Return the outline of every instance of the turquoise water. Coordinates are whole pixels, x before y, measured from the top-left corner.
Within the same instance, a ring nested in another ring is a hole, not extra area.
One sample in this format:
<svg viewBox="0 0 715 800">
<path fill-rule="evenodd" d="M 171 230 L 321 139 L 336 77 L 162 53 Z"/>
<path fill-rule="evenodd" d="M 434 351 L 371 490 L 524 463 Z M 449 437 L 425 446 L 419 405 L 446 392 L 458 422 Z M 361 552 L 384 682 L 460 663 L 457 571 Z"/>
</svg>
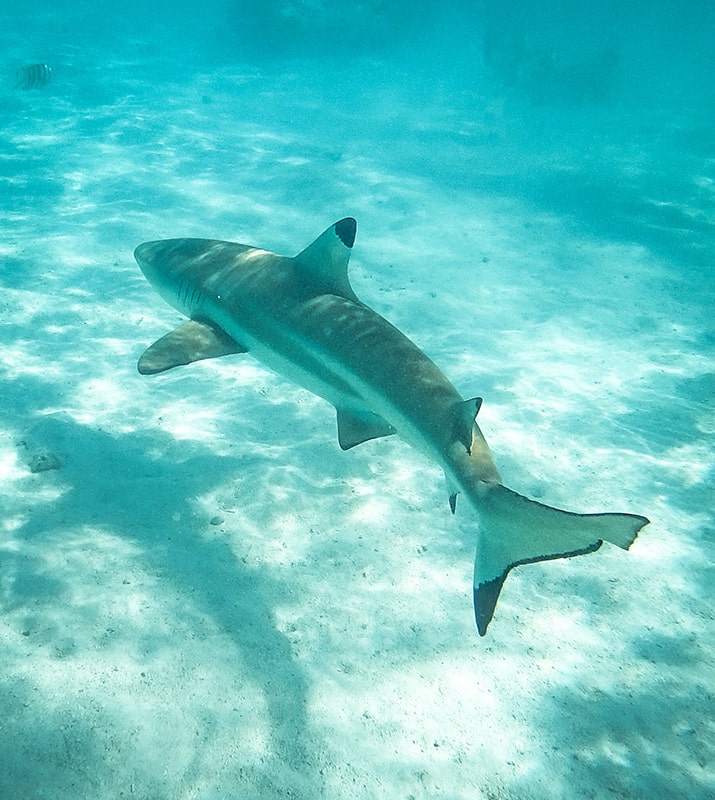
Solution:
<svg viewBox="0 0 715 800">
<path fill-rule="evenodd" d="M 0 216 L 0 521 L 0 797 L 47 798 L 509 798 L 706 798 L 713 792 L 713 498 L 715 99 L 715 12 L 706 4 L 573 4 L 423 3 L 213 2 L 200 6 L 169 4 L 43 4 L 0 10 Z M 393 436 L 341 452 L 331 406 L 241 355 L 204 362 L 154 377 L 138 376 L 135 363 L 147 346 L 182 321 L 145 280 L 131 253 L 141 241 L 184 236 L 227 239 L 293 255 L 346 214 L 359 219 L 350 275 L 357 295 L 416 341 L 465 395 L 485 398 L 478 417 L 506 485 L 542 502 L 582 512 L 629 511 L 652 519 L 628 552 L 605 546 L 594 556 L 523 566 L 510 574 L 486 638 L 474 628 L 470 578 L 477 523 L 464 503 L 452 518 L 440 469 Z"/>
</svg>

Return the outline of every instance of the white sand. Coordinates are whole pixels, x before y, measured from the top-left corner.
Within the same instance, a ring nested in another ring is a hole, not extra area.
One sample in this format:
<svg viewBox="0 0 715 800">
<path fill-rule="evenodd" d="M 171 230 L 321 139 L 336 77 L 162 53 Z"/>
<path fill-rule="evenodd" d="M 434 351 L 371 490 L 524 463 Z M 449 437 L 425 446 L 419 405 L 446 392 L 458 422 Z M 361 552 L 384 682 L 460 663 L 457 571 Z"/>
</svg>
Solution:
<svg viewBox="0 0 715 800">
<path fill-rule="evenodd" d="M 514 106 L 485 93 L 435 94 L 422 104 L 389 83 L 379 65 L 346 68 L 195 66 L 139 43 L 109 54 L 86 41 L 57 55 L 54 83 L 42 91 L 1 90 L 0 293 L 0 798 L 9 800 L 289 798 L 516 799 L 565 798 L 706 798 L 714 786 L 713 397 L 713 133 L 698 114 L 627 116 L 624 106 L 573 110 Z M 346 213 L 360 221 L 351 274 L 357 294 L 410 335 L 468 396 L 484 396 L 480 421 L 508 486 L 545 502 L 578 511 L 631 511 L 652 518 L 628 554 L 608 546 L 593 556 L 520 568 L 508 579 L 487 637 L 477 637 L 470 600 L 475 521 L 464 504 L 452 519 L 439 470 L 394 437 L 340 452 L 331 407 L 242 356 L 192 366 L 149 380 L 134 369 L 142 349 L 181 321 L 148 285 L 131 257 L 134 246 L 148 239 L 179 236 L 226 238 L 292 254 Z M 3 28 L 10 66 L 48 58 L 14 26 Z M 59 469 L 35 470 L 56 457 Z"/>
</svg>

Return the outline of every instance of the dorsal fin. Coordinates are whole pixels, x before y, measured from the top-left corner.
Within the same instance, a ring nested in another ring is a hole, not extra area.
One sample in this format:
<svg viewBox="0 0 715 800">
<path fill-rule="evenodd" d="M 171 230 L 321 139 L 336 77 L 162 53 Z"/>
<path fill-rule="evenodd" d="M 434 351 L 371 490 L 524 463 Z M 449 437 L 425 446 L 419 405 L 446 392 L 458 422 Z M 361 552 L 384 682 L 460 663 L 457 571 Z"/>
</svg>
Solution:
<svg viewBox="0 0 715 800">
<path fill-rule="evenodd" d="M 477 397 L 457 403 L 454 410 L 454 422 L 457 439 L 462 442 L 469 452 L 471 450 L 473 435 L 473 430 L 475 421 L 482 404 L 482 398 Z"/>
<path fill-rule="evenodd" d="M 471 455 L 475 439 L 474 436 L 476 427 L 476 417 L 482 405 L 482 398 L 476 397 L 465 401 L 458 402 L 453 409 L 454 419 L 454 430 L 457 440 L 461 442 Z M 447 483 L 450 509 L 453 515 L 456 511 L 457 496 L 459 492 L 445 472 Z"/>
<path fill-rule="evenodd" d="M 347 268 L 351 250 L 355 240 L 357 224 L 355 218 L 347 217 L 337 222 L 324 231 L 320 236 L 294 258 L 294 262 L 305 276 L 320 292 L 333 294 L 357 301 L 349 281 Z"/>
</svg>

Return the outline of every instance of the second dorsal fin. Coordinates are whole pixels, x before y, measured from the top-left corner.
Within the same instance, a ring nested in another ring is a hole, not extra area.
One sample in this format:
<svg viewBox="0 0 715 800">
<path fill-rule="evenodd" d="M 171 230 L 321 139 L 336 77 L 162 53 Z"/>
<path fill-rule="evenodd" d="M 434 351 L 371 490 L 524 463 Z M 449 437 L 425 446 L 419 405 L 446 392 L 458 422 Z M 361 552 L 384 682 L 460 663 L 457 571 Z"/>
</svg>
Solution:
<svg viewBox="0 0 715 800">
<path fill-rule="evenodd" d="M 482 404 L 482 398 L 476 397 L 469 400 L 460 402 L 455 406 L 454 413 L 454 421 L 457 437 L 470 452 L 472 445 L 474 422 Z"/>
</svg>

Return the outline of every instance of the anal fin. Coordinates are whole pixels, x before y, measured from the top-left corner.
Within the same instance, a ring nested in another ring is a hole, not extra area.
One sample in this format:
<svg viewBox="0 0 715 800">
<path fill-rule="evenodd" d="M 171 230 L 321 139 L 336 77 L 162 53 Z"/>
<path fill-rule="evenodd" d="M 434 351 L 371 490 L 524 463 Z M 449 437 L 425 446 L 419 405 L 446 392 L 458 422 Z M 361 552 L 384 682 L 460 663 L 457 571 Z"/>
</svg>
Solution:
<svg viewBox="0 0 715 800">
<path fill-rule="evenodd" d="M 457 497 L 459 493 L 459 489 L 457 487 L 445 472 L 444 476 L 447 489 L 450 509 L 453 515 L 456 513 Z"/>
<path fill-rule="evenodd" d="M 247 352 L 246 348 L 239 344 L 220 329 L 206 323 L 194 320 L 190 320 L 153 343 L 140 358 L 137 366 L 140 374 L 156 374 L 178 366 L 185 365 L 196 361 L 233 354 Z"/>
</svg>

